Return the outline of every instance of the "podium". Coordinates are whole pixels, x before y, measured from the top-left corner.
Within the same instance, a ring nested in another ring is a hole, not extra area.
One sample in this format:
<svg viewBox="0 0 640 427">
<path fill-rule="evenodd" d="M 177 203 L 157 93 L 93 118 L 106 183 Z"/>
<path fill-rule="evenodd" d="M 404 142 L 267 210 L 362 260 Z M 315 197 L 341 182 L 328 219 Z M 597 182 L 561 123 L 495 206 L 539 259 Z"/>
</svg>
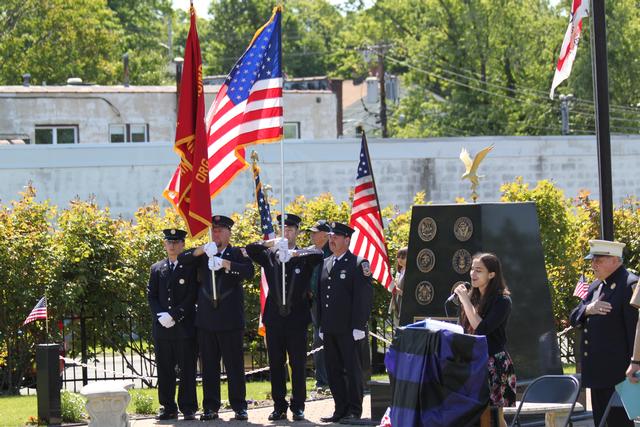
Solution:
<svg viewBox="0 0 640 427">
<path fill-rule="evenodd" d="M 391 382 L 391 422 L 393 426 L 414 427 L 465 427 L 479 422 L 489 402 L 488 374 L 487 364 L 488 356 L 486 337 L 461 334 L 445 329 L 437 331 L 426 328 L 424 322 L 399 329 L 385 358 L 385 363 Z"/>
</svg>

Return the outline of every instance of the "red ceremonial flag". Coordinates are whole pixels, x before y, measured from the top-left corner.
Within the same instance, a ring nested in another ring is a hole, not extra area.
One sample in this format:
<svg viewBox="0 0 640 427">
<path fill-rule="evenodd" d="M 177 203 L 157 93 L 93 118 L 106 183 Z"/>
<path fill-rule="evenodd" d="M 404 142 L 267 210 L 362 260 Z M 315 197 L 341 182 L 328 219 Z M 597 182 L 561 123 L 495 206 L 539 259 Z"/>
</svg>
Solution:
<svg viewBox="0 0 640 427">
<path fill-rule="evenodd" d="M 587 282 L 583 274 L 581 276 L 575 287 L 573 295 L 579 297 L 580 299 L 584 299 L 588 294 L 589 288 L 589 282 Z"/>
<path fill-rule="evenodd" d="M 350 220 L 350 226 L 355 230 L 350 243 L 350 249 L 355 255 L 367 259 L 371 265 L 372 276 L 389 291 L 392 280 L 392 276 L 390 270 L 381 214 L 368 152 L 366 136 L 363 132 L 353 205 Z"/>
<path fill-rule="evenodd" d="M 163 194 L 173 205 L 186 223 L 188 232 L 191 237 L 198 237 L 208 230 L 211 224 L 211 206 L 210 201 L 206 135 L 205 124 L 205 109 L 201 54 L 197 31 L 195 10 L 192 5 L 190 9 L 191 21 L 186 44 L 178 107 L 175 144 L 174 149 L 180 157 L 180 163 Z"/>
<path fill-rule="evenodd" d="M 589 16 L 589 0 L 573 0 L 568 28 L 567 27 L 556 68 L 550 92 L 550 98 L 553 100 L 555 88 L 569 77 L 576 54 L 581 35 L 582 25 L 582 19 Z"/>
<path fill-rule="evenodd" d="M 283 82 L 281 64 L 281 6 L 276 6 L 269 21 L 256 32 L 248 47 L 228 75 L 207 115 L 207 137 L 210 193 L 213 198 L 242 170 L 248 166 L 245 157 L 245 148 L 249 145 L 279 141 L 283 136 L 283 117 L 282 98 Z"/>
<path fill-rule="evenodd" d="M 40 319 L 47 319 L 47 304 L 46 297 L 42 297 L 34 307 L 25 320 L 23 326 L 33 321 Z"/>
</svg>

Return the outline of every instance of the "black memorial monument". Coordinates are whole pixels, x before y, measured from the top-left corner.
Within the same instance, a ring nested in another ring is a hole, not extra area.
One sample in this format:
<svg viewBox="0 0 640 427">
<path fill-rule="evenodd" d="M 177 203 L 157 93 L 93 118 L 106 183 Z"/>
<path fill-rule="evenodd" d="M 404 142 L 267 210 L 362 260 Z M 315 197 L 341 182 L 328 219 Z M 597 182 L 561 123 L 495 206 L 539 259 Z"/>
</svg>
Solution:
<svg viewBox="0 0 640 427">
<path fill-rule="evenodd" d="M 556 335 L 535 203 L 495 203 L 413 206 L 412 213 L 400 324 L 405 325 L 424 318 L 445 319 L 448 313 L 450 321 L 458 316 L 458 308 L 447 300 L 458 283 L 468 281 L 472 256 L 478 252 L 493 252 L 501 259 L 507 284 L 510 288 L 513 304 L 507 332 L 508 340 L 507 347 L 513 359 L 518 379 L 531 379 L 544 374 L 562 374 L 562 369 Z"/>
</svg>

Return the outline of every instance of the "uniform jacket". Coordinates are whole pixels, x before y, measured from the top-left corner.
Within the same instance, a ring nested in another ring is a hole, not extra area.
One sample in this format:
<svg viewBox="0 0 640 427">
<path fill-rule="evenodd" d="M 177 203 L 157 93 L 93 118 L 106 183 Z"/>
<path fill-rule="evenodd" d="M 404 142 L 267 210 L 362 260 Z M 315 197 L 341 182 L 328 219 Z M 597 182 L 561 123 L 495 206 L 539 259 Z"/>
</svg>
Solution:
<svg viewBox="0 0 640 427">
<path fill-rule="evenodd" d="M 582 329 L 581 355 L 582 365 L 582 381 L 585 387 L 600 388 L 611 387 L 623 380 L 632 354 L 636 323 L 638 318 L 638 311 L 629 304 L 633 289 L 639 278 L 621 266 L 602 283 L 601 300 L 609 302 L 612 306 L 612 310 L 606 315 L 595 315 L 587 316 L 585 312 L 587 306 L 591 301 L 594 293 L 602 282 L 598 279 L 590 284 L 588 296 L 571 312 L 570 319 L 572 326 Z"/>
<path fill-rule="evenodd" d="M 153 264 L 150 269 L 150 275 L 147 290 L 147 296 L 153 319 L 153 336 L 157 339 L 180 339 L 195 337 L 194 319 L 195 315 L 195 305 L 197 286 L 194 268 L 185 265 L 179 261 L 172 273 L 170 271 L 168 258 Z M 172 328 L 165 328 L 159 323 L 157 313 L 168 312 L 176 323 Z"/>
<path fill-rule="evenodd" d="M 221 331 L 245 329 L 244 293 L 242 282 L 253 277 L 254 269 L 252 263 L 243 253 L 242 249 L 228 245 L 220 257 L 231 262 L 230 270 L 220 269 L 215 272 L 216 287 L 218 300 L 218 307 L 214 308 L 212 297 L 213 291 L 211 277 L 211 271 L 208 267 L 208 256 L 204 254 L 200 256 L 193 256 L 193 249 L 186 251 L 179 255 L 178 259 L 188 265 L 192 265 L 196 268 L 198 285 L 197 298 L 196 327 L 211 331 Z"/>
<path fill-rule="evenodd" d="M 270 248 L 265 247 L 262 243 L 253 243 L 246 247 L 249 257 L 258 264 L 263 267 L 269 287 L 269 291 L 265 305 L 263 316 L 263 321 L 268 330 L 269 326 L 284 325 L 306 329 L 311 320 L 310 311 L 310 280 L 314 267 L 323 261 L 323 252 L 316 249 L 297 250 L 303 254 L 291 258 L 285 265 L 285 286 L 287 298 L 287 310 L 285 314 L 281 313 L 282 299 L 282 268 L 276 252 Z"/>
<path fill-rule="evenodd" d="M 322 332 L 332 334 L 351 333 L 353 329 L 365 330 L 373 306 L 373 292 L 369 262 L 365 259 L 356 256 L 348 250 L 332 267 L 334 257 L 330 256 L 325 259 L 321 273 L 319 288 L 318 316 Z"/>
</svg>

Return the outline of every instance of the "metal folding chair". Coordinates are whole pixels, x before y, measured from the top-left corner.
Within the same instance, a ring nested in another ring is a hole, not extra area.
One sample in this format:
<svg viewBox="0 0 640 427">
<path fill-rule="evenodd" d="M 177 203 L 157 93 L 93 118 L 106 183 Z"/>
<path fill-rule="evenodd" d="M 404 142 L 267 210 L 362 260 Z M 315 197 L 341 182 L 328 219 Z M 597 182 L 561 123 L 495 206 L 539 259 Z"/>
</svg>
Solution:
<svg viewBox="0 0 640 427">
<path fill-rule="evenodd" d="M 604 427 L 611 408 L 616 407 L 624 408 L 622 401 L 618 393 L 615 389 L 606 407 L 601 420 L 598 427 Z"/>
<path fill-rule="evenodd" d="M 564 427 L 568 426 L 580 391 L 580 383 L 575 377 L 568 375 L 546 375 L 537 378 L 532 382 L 528 386 L 525 390 L 517 410 L 510 426 L 512 427 L 520 425 L 519 417 L 524 403 L 572 404 L 566 421 Z"/>
</svg>

